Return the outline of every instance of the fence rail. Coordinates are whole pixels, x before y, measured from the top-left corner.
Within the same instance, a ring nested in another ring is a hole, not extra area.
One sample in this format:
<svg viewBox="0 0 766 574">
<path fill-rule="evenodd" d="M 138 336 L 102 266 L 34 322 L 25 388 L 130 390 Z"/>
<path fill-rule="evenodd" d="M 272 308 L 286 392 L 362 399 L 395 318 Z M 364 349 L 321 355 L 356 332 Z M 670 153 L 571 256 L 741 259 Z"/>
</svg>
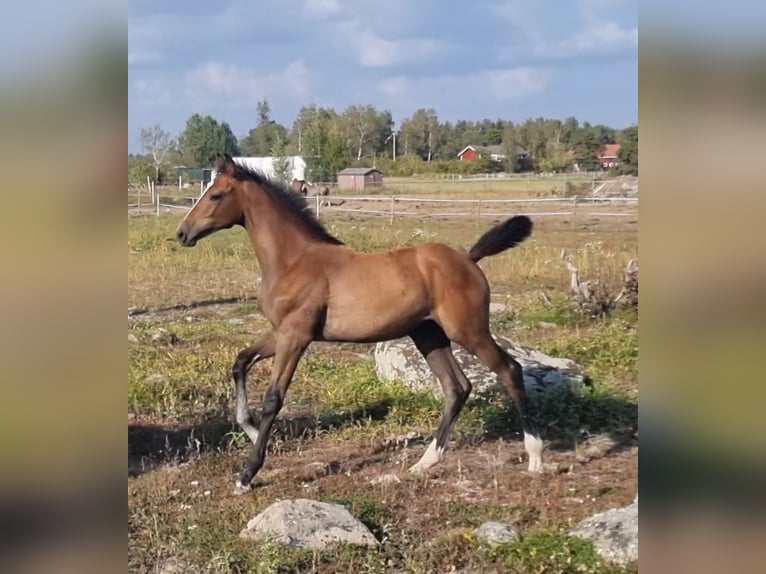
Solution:
<svg viewBox="0 0 766 574">
<path fill-rule="evenodd" d="M 387 216 L 391 224 L 398 218 L 412 217 L 425 218 L 472 218 L 476 221 L 483 217 L 499 217 L 523 214 L 538 217 L 548 217 L 584 215 L 594 217 L 637 217 L 637 197 L 574 197 L 497 198 L 489 199 L 416 197 L 398 196 L 331 195 L 307 198 L 307 203 L 314 209 L 317 216 L 336 214 L 349 214 L 363 216 Z M 145 204 L 138 202 L 128 204 L 129 211 L 145 209 L 159 216 L 162 212 L 171 213 L 176 210 L 189 211 L 198 199 L 190 196 L 175 196 L 162 198 L 156 191 L 151 203 Z M 513 213 L 501 211 L 503 205 L 514 205 Z M 171 200 L 188 202 L 188 205 L 167 202 Z M 545 206 L 550 209 L 535 210 L 534 205 Z M 465 209 L 442 209 L 448 205 Z M 612 207 L 607 211 L 598 209 L 598 207 Z M 613 208 L 619 206 L 626 210 L 620 211 Z"/>
</svg>

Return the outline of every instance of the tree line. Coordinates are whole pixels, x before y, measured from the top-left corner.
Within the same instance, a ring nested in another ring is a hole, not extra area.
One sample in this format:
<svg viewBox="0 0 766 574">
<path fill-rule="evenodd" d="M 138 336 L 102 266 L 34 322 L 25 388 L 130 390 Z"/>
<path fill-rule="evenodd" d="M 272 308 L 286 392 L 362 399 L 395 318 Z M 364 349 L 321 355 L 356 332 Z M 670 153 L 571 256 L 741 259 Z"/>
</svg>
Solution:
<svg viewBox="0 0 766 574">
<path fill-rule="evenodd" d="M 543 118 L 529 119 L 517 124 L 504 119 L 441 121 L 434 109 L 418 109 L 396 129 L 391 112 L 368 105 L 352 105 L 340 113 L 331 107 L 303 106 L 289 128 L 272 119 L 268 100 L 257 103 L 255 126 L 241 137 L 235 136 L 228 122 L 220 122 L 208 115 L 194 114 L 188 118 L 184 129 L 175 139 L 158 124 L 141 130 L 141 142 L 145 155 L 128 156 L 129 180 L 140 183 L 148 176 L 157 180 L 172 179 L 175 166 L 208 168 L 214 165 L 218 153 L 227 153 L 233 156 L 275 156 L 279 177 L 289 177 L 288 155 L 301 155 L 307 163 L 307 178 L 313 181 L 331 182 L 339 170 L 351 166 L 377 167 L 386 174 L 406 176 L 421 173 L 480 173 L 497 171 L 518 172 L 528 171 L 563 172 L 571 169 L 575 161 L 581 170 L 599 170 L 598 156 L 604 145 L 618 142 L 621 146 L 616 173 L 638 174 L 638 125 L 619 130 L 603 125 L 592 125 L 570 116 L 564 120 Z M 466 162 L 457 160 L 458 153 L 469 144 L 475 147 L 501 146 L 506 159 L 493 162 L 486 153 L 478 160 Z M 529 153 L 521 156 L 517 153 L 520 148 Z"/>
</svg>

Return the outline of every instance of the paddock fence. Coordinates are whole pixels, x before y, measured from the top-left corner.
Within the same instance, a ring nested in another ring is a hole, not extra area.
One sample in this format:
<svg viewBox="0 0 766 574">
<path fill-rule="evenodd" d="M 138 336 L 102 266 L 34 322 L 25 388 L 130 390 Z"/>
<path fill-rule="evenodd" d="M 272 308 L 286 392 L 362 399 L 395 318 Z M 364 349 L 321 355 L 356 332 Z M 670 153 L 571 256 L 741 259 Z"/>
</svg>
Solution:
<svg viewBox="0 0 766 574">
<path fill-rule="evenodd" d="M 472 219 L 476 221 L 486 218 L 499 218 L 522 214 L 538 217 L 591 217 L 638 218 L 638 201 L 637 192 L 624 195 L 602 192 L 619 188 L 620 180 L 580 180 L 580 194 L 556 194 L 557 187 L 540 197 L 517 197 L 524 190 L 516 188 L 513 193 L 501 188 L 488 188 L 491 193 L 476 193 L 481 197 L 470 197 L 468 190 L 457 197 L 444 197 L 451 195 L 449 185 L 435 193 L 418 186 L 375 189 L 368 195 L 348 194 L 331 194 L 327 196 L 311 196 L 306 198 L 307 203 L 320 219 L 346 218 L 351 219 L 387 219 L 390 223 L 403 218 L 432 219 Z M 157 215 L 188 212 L 202 195 L 188 189 L 156 188 L 152 181 L 145 187 L 128 189 L 128 214 L 152 214 Z M 503 197 L 505 192 L 514 197 Z"/>
</svg>

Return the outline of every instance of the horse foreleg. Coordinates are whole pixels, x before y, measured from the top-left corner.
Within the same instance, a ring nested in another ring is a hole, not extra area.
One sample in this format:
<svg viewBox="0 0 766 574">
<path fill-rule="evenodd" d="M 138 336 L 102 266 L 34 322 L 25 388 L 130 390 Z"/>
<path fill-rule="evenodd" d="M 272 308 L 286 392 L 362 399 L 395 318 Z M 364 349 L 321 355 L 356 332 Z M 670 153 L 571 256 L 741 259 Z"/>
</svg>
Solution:
<svg viewBox="0 0 766 574">
<path fill-rule="evenodd" d="M 440 326 L 432 321 L 427 321 L 418 327 L 411 335 L 416 346 L 441 384 L 445 397 L 445 408 L 436 435 L 419 461 L 408 470 L 414 473 L 420 473 L 424 472 L 441 461 L 445 452 L 451 431 L 460 414 L 471 391 L 471 385 L 467 378 L 459 367 L 452 353 L 449 340 Z"/>
<path fill-rule="evenodd" d="M 264 396 L 260 426 L 257 438 L 249 456 L 246 469 L 242 474 L 237 484 L 238 488 L 249 488 L 253 478 L 263 465 L 265 458 L 268 440 L 275 419 L 282 407 L 286 393 L 298 363 L 310 340 L 293 336 L 277 335 L 276 342 L 274 364 L 271 383 Z"/>
<path fill-rule="evenodd" d="M 250 439 L 252 443 L 256 443 L 259 435 L 249 410 L 246 384 L 247 376 L 252 367 L 259 361 L 271 357 L 275 354 L 275 347 L 276 339 L 274 331 L 270 330 L 262 335 L 257 341 L 247 348 L 239 352 L 232 368 L 232 375 L 235 383 L 236 395 L 236 418 L 237 422 Z"/>
</svg>

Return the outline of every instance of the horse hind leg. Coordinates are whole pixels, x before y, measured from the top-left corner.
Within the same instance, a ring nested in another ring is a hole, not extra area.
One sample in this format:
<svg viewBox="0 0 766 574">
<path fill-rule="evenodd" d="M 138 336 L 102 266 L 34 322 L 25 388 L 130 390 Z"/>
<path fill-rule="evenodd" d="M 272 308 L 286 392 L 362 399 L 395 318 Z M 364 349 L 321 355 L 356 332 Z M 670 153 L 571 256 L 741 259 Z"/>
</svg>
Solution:
<svg viewBox="0 0 766 574">
<path fill-rule="evenodd" d="M 250 346 L 239 352 L 232 368 L 232 376 L 235 382 L 236 398 L 236 421 L 254 445 L 257 441 L 259 434 L 247 404 L 248 400 L 246 382 L 248 373 L 258 361 L 271 357 L 275 354 L 276 341 L 274 331 L 268 331 Z"/>
<path fill-rule="evenodd" d="M 411 335 L 416 346 L 424 357 L 432 371 L 441 383 L 445 397 L 445 408 L 436 434 L 426 451 L 419 461 L 408 470 L 414 473 L 423 473 L 441 461 L 447 446 L 450 433 L 471 391 L 471 384 L 460 369 L 452 354 L 449 340 L 440 326 L 431 320 L 419 325 Z"/>
<path fill-rule="evenodd" d="M 524 445 L 529 457 L 528 470 L 532 472 L 543 472 L 542 453 L 545 447 L 530 413 L 526 391 L 524 384 L 522 367 L 517 361 L 496 344 L 488 332 L 486 335 L 469 342 L 459 342 L 465 349 L 474 354 L 496 374 L 507 390 L 519 414 L 524 434 Z"/>
</svg>

